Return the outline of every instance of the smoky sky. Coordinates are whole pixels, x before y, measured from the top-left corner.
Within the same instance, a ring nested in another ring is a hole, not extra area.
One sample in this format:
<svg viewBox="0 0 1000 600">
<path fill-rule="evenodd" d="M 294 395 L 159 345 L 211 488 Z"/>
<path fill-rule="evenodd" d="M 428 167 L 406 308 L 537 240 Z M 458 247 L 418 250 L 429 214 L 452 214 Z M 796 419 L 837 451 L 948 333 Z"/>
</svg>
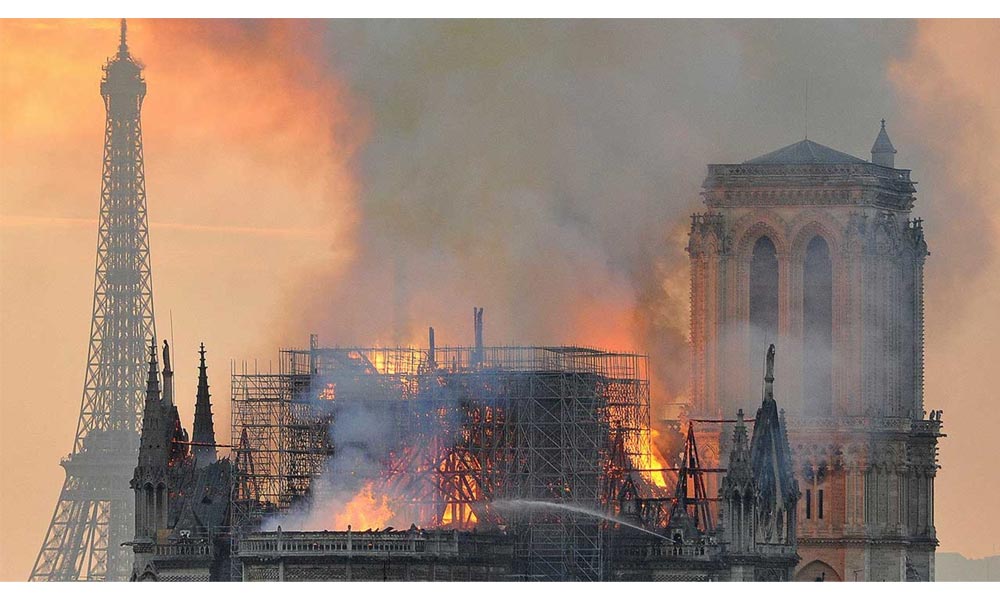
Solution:
<svg viewBox="0 0 1000 600">
<path fill-rule="evenodd" d="M 998 21 L 251 21 L 129 20 L 129 45 L 147 68 L 143 123 L 155 293 L 161 333 L 173 313 L 179 410 L 189 424 L 196 394 L 198 342 L 206 342 L 219 441 L 228 438 L 229 358 L 275 360 L 275 347 L 304 346 L 315 331 L 323 344 L 425 343 L 426 325 L 436 326 L 438 344 L 472 343 L 471 306 L 485 306 L 486 343 L 578 343 L 645 351 L 660 382 L 652 402 L 682 391 L 687 379 L 688 279 L 685 245 L 689 213 L 701 209 L 698 193 L 707 162 L 738 162 L 803 138 L 807 111 L 809 138 L 865 159 L 884 116 L 902 168 L 912 168 L 918 187 L 915 216 L 927 217 L 927 409 L 946 408 L 937 503 L 942 549 L 988 554 L 999 524 L 981 517 L 1000 502 L 994 455 L 981 434 L 998 429 L 993 360 L 1000 350 L 995 306 L 1000 300 L 996 257 L 1000 94 L 995 62 L 1000 34 Z M 0 493 L 0 527 L 11 548 L 0 565 L 0 577 L 26 579 L 65 473 L 58 465 L 76 426 L 92 308 L 94 248 L 104 116 L 99 90 L 100 66 L 118 45 L 118 20 L 0 22 L 0 148 L 0 208 L 0 344 L 0 469 L 20 493 Z M 45 411 L 35 401 L 38 381 L 47 381 Z"/>
<path fill-rule="evenodd" d="M 359 217 L 354 261 L 344 271 L 311 272 L 292 301 L 304 309 L 293 334 L 300 340 L 310 328 L 327 344 L 422 343 L 427 325 L 437 326 L 440 344 L 468 344 L 471 340 L 470 306 L 486 306 L 486 343 L 577 343 L 640 351 L 651 355 L 655 403 L 664 395 L 683 394 L 687 383 L 688 284 L 684 246 L 689 213 L 703 210 L 698 193 L 708 162 L 739 162 L 805 137 L 866 158 L 882 117 L 895 124 L 894 92 L 885 77 L 886 64 L 903 51 L 911 25 L 905 22 L 857 21 L 732 22 L 722 21 L 460 21 L 335 21 L 323 25 L 323 64 L 350 91 L 353 113 L 369 127 L 355 159 L 359 182 Z"/>
</svg>

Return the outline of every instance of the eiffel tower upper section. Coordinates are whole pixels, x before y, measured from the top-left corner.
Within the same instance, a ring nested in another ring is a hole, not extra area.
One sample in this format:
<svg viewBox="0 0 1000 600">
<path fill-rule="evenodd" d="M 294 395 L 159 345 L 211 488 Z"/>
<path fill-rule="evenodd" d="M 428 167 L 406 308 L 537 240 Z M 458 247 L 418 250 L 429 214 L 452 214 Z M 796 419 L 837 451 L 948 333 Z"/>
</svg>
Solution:
<svg viewBox="0 0 1000 600">
<path fill-rule="evenodd" d="M 114 580 L 128 577 L 131 554 L 122 550 L 121 543 L 132 539 L 134 499 L 128 485 L 138 454 L 145 387 L 146 349 L 155 334 L 140 112 L 146 91 L 141 65 L 130 55 L 126 40 L 126 22 L 122 20 L 118 52 L 106 62 L 100 89 L 106 109 L 106 121 L 92 323 L 80 414 L 70 457 L 61 462 L 67 477 L 30 578 L 34 580 Z"/>
<path fill-rule="evenodd" d="M 74 444 L 74 454 L 84 448 L 88 434 L 95 430 L 139 433 L 145 385 L 145 350 L 155 333 L 140 112 L 146 91 L 141 65 L 130 55 L 126 41 L 126 27 L 123 19 L 118 52 L 104 67 L 101 91 L 106 110 L 106 119 L 101 201 L 91 335 L 81 411 Z"/>
</svg>

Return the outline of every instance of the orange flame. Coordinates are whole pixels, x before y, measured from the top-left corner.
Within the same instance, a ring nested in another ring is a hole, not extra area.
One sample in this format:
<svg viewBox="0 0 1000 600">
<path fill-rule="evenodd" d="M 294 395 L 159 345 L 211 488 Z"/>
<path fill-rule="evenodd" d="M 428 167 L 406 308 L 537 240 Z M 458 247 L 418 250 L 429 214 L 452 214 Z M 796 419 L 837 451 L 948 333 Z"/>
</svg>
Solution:
<svg viewBox="0 0 1000 600">
<path fill-rule="evenodd" d="M 664 470 L 666 466 L 666 462 L 663 458 L 657 446 L 653 441 L 661 434 L 655 429 L 651 429 L 649 441 L 648 463 L 639 468 L 652 470 L 644 471 L 644 475 L 647 481 L 660 488 L 666 488 L 667 486 L 664 475 Z"/>
<path fill-rule="evenodd" d="M 461 528 L 475 526 L 478 522 L 478 518 L 469 503 L 463 503 L 456 502 L 452 503 L 448 503 L 440 519 L 441 525 L 445 526 L 452 525 Z"/>
<path fill-rule="evenodd" d="M 349 525 L 355 530 L 373 529 L 386 527 L 395 516 L 395 512 L 390 506 L 390 499 L 384 494 L 376 494 L 373 485 L 370 481 L 360 490 L 358 494 L 345 505 L 339 514 L 334 517 L 334 530 L 345 530 Z"/>
<path fill-rule="evenodd" d="M 321 400 L 336 400 L 336 386 L 335 382 L 328 382 L 325 386 L 323 390 L 322 389 L 317 397 Z"/>
</svg>

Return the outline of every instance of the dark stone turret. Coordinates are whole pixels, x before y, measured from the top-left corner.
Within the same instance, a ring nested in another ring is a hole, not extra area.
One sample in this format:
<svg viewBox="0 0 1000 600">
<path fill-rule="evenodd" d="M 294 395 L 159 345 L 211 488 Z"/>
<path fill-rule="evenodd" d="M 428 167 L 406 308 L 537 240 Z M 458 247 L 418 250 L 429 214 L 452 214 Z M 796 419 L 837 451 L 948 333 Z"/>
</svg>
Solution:
<svg viewBox="0 0 1000 600">
<path fill-rule="evenodd" d="M 205 358 L 205 347 L 202 343 L 199 350 L 200 358 L 198 383 L 193 432 L 194 454 L 198 465 L 202 466 L 217 460 L 216 442 L 207 374 L 207 368 Z"/>
<path fill-rule="evenodd" d="M 169 404 L 161 397 L 155 340 L 151 343 L 148 375 L 138 462 L 131 484 L 136 496 L 135 528 L 136 540 L 146 540 L 155 539 L 158 533 L 168 527 L 170 517 L 169 492 L 176 478 L 170 471 L 189 461 L 186 432 L 181 425 L 176 406 Z M 168 346 L 164 344 L 164 375 L 170 372 Z"/>
<path fill-rule="evenodd" d="M 163 407 L 161 403 L 155 339 L 151 343 L 148 375 L 138 462 L 130 486 L 135 492 L 136 507 L 135 514 L 135 540 L 149 540 L 155 538 L 157 530 L 165 526 L 166 516 L 166 491 L 167 466 L 169 459 L 169 437 Z"/>
</svg>

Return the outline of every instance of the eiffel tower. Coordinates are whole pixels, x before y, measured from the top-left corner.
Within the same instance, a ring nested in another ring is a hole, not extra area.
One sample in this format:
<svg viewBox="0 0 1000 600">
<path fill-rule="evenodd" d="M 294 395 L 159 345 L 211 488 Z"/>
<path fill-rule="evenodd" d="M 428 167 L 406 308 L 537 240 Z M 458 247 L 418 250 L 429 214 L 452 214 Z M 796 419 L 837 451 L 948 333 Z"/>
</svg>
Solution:
<svg viewBox="0 0 1000 600">
<path fill-rule="evenodd" d="M 106 110 L 106 121 L 101 200 L 91 334 L 80 415 L 71 454 L 60 463 L 67 473 L 53 516 L 30 576 L 31 581 L 126 580 L 131 572 L 131 552 L 120 544 L 133 540 L 134 498 L 128 485 L 137 461 L 145 385 L 146 346 L 155 338 L 140 112 L 146 89 L 141 65 L 130 55 L 126 41 L 126 22 L 122 20 L 118 53 L 107 61 L 100 87 Z"/>
</svg>

